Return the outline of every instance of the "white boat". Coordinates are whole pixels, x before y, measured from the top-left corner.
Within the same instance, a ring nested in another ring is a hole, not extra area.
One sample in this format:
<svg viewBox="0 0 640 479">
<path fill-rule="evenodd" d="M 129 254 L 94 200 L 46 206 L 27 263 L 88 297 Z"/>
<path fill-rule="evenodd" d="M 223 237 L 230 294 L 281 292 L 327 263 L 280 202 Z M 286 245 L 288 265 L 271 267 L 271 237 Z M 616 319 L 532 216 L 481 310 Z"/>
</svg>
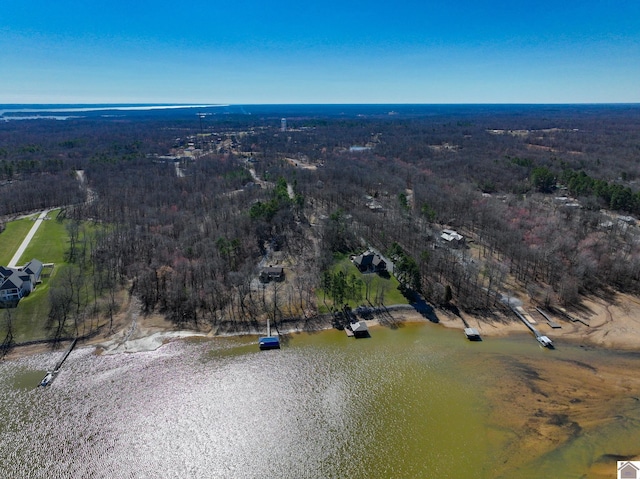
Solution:
<svg viewBox="0 0 640 479">
<path fill-rule="evenodd" d="M 53 380 L 54 376 L 54 372 L 52 371 L 48 371 L 44 378 L 42 380 L 39 385 L 40 386 L 44 387 L 50 384 Z"/>
<path fill-rule="evenodd" d="M 550 349 L 554 349 L 553 342 L 546 336 L 544 335 L 540 335 L 536 337 L 536 338 L 541 345 Z"/>
</svg>

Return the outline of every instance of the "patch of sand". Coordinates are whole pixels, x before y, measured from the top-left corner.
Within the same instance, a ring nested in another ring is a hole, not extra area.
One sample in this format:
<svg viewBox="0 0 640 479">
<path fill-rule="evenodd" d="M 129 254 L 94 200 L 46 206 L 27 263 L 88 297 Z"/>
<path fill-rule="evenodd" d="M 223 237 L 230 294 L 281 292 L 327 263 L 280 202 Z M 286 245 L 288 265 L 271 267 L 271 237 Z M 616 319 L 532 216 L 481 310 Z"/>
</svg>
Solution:
<svg viewBox="0 0 640 479">
<path fill-rule="evenodd" d="M 562 326 L 557 329 L 551 328 L 540 314 L 531 306 L 525 308 L 537 321 L 536 327 L 542 334 L 547 335 L 553 340 L 562 339 L 614 349 L 625 349 L 640 350 L 640 299 L 627 294 L 617 294 L 609 301 L 595 297 L 586 298 L 578 310 L 570 312 L 570 316 L 580 321 L 571 321 L 564 316 L 552 315 L 555 322 Z M 461 312 L 459 317 L 445 310 L 436 310 L 436 314 L 442 326 L 460 329 L 464 328 L 463 318 L 472 327 L 477 328 L 482 336 L 494 337 L 529 331 L 515 316 L 496 315 L 492 318 L 472 316 Z M 420 314 L 414 313 L 411 320 L 422 320 Z"/>
<path fill-rule="evenodd" d="M 130 353 L 152 351 L 157 349 L 167 342 L 176 339 L 197 336 L 207 336 L 203 333 L 197 333 L 189 331 L 176 331 L 172 332 L 156 332 L 149 335 L 144 335 L 140 337 L 128 339 L 124 341 L 117 339 L 112 339 L 96 345 L 96 349 L 97 353 L 107 355 L 112 354 L 116 354 L 124 352 Z"/>
</svg>

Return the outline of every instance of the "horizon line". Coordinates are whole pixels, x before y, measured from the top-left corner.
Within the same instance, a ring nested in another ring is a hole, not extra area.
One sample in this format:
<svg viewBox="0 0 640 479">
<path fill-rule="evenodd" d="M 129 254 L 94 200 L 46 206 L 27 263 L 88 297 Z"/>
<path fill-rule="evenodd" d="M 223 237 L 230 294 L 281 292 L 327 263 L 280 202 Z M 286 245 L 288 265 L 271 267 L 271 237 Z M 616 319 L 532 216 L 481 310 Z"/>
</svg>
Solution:
<svg viewBox="0 0 640 479">
<path fill-rule="evenodd" d="M 352 103 L 332 102 L 307 103 L 303 102 L 257 103 L 210 103 L 206 102 L 196 103 L 156 102 L 142 102 L 138 103 L 128 102 L 99 102 L 53 103 L 36 102 L 32 103 L 0 103 L 0 107 L 26 107 L 47 106 L 103 109 L 134 110 L 139 108 L 152 109 L 206 108 L 237 106 L 279 106 L 283 105 L 292 106 L 351 106 L 468 106 L 521 105 L 525 106 L 572 105 L 640 105 L 640 101 L 618 102 L 598 102 L 593 102 L 436 102 L 432 103 L 422 102 L 356 102 Z"/>
</svg>

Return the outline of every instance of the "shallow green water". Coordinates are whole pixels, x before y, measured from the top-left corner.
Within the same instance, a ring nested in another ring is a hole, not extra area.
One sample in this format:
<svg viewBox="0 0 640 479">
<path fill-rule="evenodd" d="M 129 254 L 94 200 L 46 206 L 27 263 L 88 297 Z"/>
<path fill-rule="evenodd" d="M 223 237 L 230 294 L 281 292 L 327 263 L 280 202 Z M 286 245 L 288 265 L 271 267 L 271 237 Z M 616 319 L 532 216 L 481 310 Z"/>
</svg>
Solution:
<svg viewBox="0 0 640 479">
<path fill-rule="evenodd" d="M 494 477 L 505 472 L 503 446 L 519 434 L 489 420 L 498 405 L 488 403 L 485 390 L 519 372 L 496 366 L 520 360 L 548 361 L 560 358 L 588 362 L 616 361 L 616 354 L 564 345 L 555 351 L 542 350 L 529 335 L 470 343 L 460 334 L 426 323 L 394 329 L 374 328 L 370 339 L 354 340 L 337 331 L 295 335 L 278 351 L 258 352 L 254 337 L 173 342 L 154 352 L 96 357 L 83 348 L 74 351 L 51 387 L 33 389 L 58 356 L 48 353 L 0 365 L 0 468 L 9 477 L 100 477 L 341 478 Z M 632 400 L 620 399 L 620 419 L 606 421 L 544 455 L 507 472 L 507 477 L 581 477 L 602 454 L 635 454 L 640 447 L 640 413 Z"/>
</svg>

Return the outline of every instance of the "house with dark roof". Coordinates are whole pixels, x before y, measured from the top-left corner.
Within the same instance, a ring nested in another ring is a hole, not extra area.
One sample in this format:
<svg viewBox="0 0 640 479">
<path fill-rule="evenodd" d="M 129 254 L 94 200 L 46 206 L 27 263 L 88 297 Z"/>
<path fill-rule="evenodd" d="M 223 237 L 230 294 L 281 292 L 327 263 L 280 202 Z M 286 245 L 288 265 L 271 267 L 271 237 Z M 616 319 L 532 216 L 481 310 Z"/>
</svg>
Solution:
<svg viewBox="0 0 640 479">
<path fill-rule="evenodd" d="M 4 278 L 3 282 L 0 285 L 0 305 L 4 307 L 9 307 L 16 306 L 19 301 L 25 294 L 22 280 L 17 272 L 13 272 L 12 274 Z"/>
<path fill-rule="evenodd" d="M 282 266 L 270 266 L 261 269 L 259 277 L 261 282 L 266 283 L 272 281 L 282 281 L 284 278 L 284 270 Z"/>
<path fill-rule="evenodd" d="M 353 262 L 358 269 L 363 273 L 380 272 L 386 271 L 386 263 L 381 256 L 377 254 L 370 251 L 366 252 L 353 258 Z"/>
<path fill-rule="evenodd" d="M 0 307 L 15 307 L 21 299 L 31 293 L 35 288 L 43 269 L 43 263 L 36 259 L 33 259 L 21 268 L 7 268 L 0 265 Z"/>
</svg>

